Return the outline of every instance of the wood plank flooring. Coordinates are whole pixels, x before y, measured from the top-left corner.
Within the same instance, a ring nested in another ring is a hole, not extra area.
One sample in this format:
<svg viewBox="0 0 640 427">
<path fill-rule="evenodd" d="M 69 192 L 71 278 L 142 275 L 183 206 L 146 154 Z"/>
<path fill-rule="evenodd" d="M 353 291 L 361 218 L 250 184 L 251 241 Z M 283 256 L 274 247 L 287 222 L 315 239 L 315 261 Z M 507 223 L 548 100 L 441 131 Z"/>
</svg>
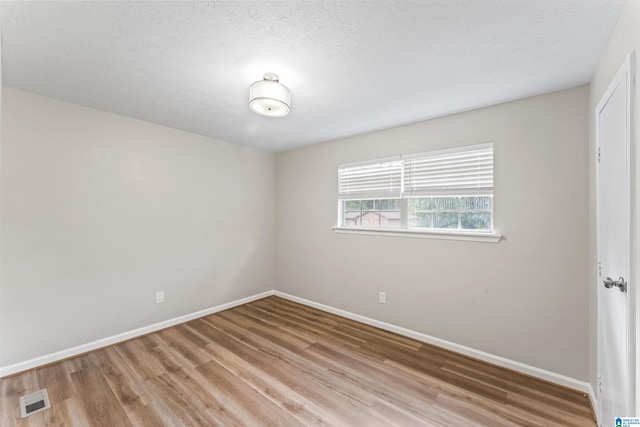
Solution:
<svg viewBox="0 0 640 427">
<path fill-rule="evenodd" d="M 587 399 L 583 394 L 369 326 L 276 297 L 270 297 L 29 372 L 0 380 L 0 426 L 300 426 L 319 425 L 354 426 L 595 426 Z M 52 408 L 20 421 L 18 406 L 19 396 L 47 387 Z"/>
</svg>

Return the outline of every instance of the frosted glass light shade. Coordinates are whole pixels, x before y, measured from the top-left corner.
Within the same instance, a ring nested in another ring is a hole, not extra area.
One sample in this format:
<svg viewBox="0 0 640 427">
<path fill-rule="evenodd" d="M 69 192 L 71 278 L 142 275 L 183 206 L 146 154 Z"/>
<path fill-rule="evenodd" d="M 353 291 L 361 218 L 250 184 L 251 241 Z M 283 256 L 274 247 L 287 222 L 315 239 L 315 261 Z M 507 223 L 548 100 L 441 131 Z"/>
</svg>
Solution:
<svg viewBox="0 0 640 427">
<path fill-rule="evenodd" d="M 264 80 L 255 82 L 250 87 L 249 97 L 250 101 L 249 107 L 255 112 L 262 115 L 273 117 L 282 117 L 287 115 L 290 110 L 290 94 L 289 89 L 278 81 L 278 76 L 272 73 L 265 73 Z"/>
</svg>

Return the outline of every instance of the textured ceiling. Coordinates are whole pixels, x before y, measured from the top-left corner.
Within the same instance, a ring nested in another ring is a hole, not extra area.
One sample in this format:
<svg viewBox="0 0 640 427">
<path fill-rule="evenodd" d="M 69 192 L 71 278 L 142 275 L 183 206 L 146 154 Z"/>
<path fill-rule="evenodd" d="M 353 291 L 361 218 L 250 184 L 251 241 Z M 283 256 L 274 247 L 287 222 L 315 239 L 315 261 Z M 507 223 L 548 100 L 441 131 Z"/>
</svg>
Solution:
<svg viewBox="0 0 640 427">
<path fill-rule="evenodd" d="M 624 3 L 617 1 L 470 1 L 274 2 L 1 2 L 3 84 L 53 97 L 229 141 L 273 151 L 281 151 L 308 144 L 400 125 L 429 118 L 588 83 Z M 256 115 L 248 107 L 248 87 L 253 81 L 260 80 L 264 72 L 275 72 L 292 92 L 292 112 L 285 118 L 267 118 Z"/>
</svg>

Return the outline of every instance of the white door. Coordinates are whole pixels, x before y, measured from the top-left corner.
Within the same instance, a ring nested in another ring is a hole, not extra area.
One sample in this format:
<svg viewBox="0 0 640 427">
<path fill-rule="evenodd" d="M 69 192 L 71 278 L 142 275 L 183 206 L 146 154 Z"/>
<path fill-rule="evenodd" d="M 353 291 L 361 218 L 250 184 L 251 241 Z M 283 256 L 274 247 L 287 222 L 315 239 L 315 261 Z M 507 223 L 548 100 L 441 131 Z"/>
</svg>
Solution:
<svg viewBox="0 0 640 427">
<path fill-rule="evenodd" d="M 632 195 L 631 191 L 632 163 L 631 153 L 632 109 L 632 56 L 629 56 L 599 103 L 596 110 L 597 166 L 597 237 L 598 271 L 597 292 L 598 304 L 598 388 L 599 424 L 604 427 L 615 426 L 615 417 L 633 417 L 633 376 L 631 336 L 631 312 L 629 290 L 635 285 L 631 279 L 631 217 Z"/>
</svg>

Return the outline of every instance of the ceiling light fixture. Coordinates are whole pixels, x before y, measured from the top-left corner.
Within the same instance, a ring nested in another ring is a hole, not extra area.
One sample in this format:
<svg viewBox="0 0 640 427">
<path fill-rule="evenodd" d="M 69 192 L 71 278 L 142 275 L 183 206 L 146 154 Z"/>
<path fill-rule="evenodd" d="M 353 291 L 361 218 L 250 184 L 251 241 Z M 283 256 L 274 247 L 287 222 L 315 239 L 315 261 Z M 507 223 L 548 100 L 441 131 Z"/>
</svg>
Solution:
<svg viewBox="0 0 640 427">
<path fill-rule="evenodd" d="M 250 101 L 249 106 L 255 112 L 262 115 L 273 117 L 282 117 L 287 115 L 290 110 L 290 92 L 288 88 L 280 83 L 278 75 L 273 73 L 265 73 L 263 80 L 254 82 L 250 87 L 249 97 Z"/>
</svg>

